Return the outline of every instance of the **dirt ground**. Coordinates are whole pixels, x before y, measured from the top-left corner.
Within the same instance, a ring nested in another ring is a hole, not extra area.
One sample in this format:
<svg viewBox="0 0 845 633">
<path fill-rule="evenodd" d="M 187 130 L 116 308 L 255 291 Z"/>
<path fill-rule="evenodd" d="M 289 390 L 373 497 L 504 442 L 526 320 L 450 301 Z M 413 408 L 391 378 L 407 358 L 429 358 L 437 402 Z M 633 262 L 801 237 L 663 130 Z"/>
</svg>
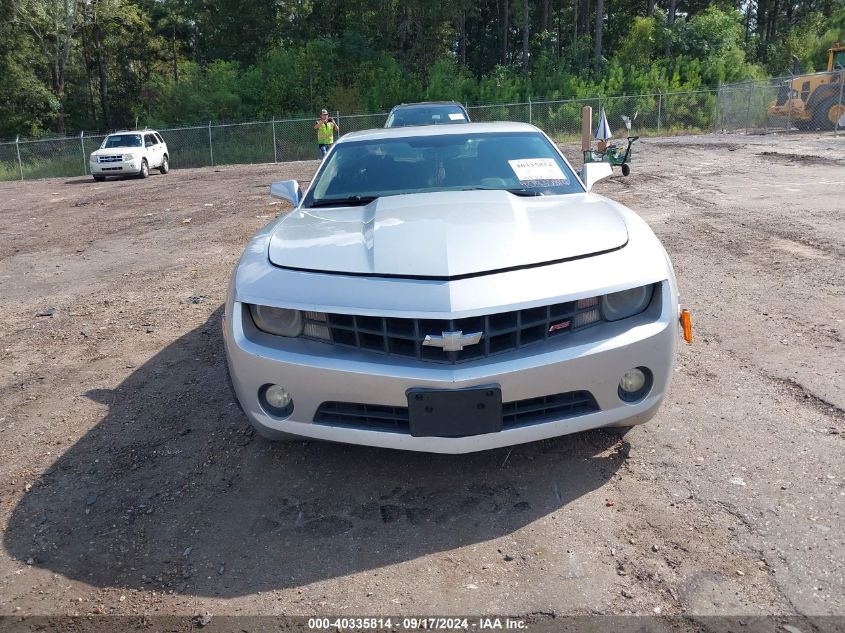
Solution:
<svg viewBox="0 0 845 633">
<path fill-rule="evenodd" d="M 0 596 L 0 614 L 513 614 L 766 614 L 845 615 L 845 149 L 845 136 L 772 136 L 650 139 L 639 142 L 631 176 L 602 182 L 596 190 L 636 209 L 656 231 L 673 259 L 684 300 L 693 312 L 695 343 L 681 348 L 671 392 L 655 420 L 619 439 L 599 431 L 466 456 L 435 456 L 320 443 L 270 444 L 252 432 L 228 392 L 219 320 L 230 273 L 250 234 L 288 207 L 267 195 L 271 179 L 311 178 L 316 162 L 183 170 L 139 180 L 97 183 L 85 178 L 0 184 Z"/>
</svg>

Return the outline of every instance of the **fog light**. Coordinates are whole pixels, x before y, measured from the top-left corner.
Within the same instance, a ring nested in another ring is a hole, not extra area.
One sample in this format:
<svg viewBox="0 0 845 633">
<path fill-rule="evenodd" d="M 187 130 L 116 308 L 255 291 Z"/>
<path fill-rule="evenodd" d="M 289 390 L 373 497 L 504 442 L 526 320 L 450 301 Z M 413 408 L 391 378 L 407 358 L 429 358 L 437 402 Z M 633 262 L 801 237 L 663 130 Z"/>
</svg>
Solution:
<svg viewBox="0 0 845 633">
<path fill-rule="evenodd" d="M 634 368 L 624 374 L 620 382 L 620 386 L 624 392 L 637 392 L 645 385 L 646 379 L 645 374 L 638 368 Z"/>
<path fill-rule="evenodd" d="M 282 386 L 275 384 L 266 384 L 259 389 L 259 400 L 263 408 L 270 414 L 279 417 L 287 417 L 293 412 L 293 402 L 291 396 Z"/>
<path fill-rule="evenodd" d="M 265 392 L 265 397 L 268 403 L 273 407 L 282 409 L 287 407 L 291 400 L 290 396 L 286 390 L 279 385 L 270 385 Z"/>
<path fill-rule="evenodd" d="M 620 381 L 618 389 L 618 394 L 621 399 L 626 402 L 635 402 L 641 400 L 651 389 L 653 378 L 651 371 L 644 367 L 638 367 L 629 370 L 624 374 Z"/>
</svg>

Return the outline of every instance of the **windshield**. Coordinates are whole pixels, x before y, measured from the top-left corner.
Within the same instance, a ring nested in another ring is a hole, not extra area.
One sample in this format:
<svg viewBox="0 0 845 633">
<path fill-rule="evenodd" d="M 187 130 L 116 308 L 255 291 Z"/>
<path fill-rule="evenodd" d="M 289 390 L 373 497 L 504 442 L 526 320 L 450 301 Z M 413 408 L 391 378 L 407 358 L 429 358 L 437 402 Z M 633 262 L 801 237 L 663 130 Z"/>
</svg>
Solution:
<svg viewBox="0 0 845 633">
<path fill-rule="evenodd" d="M 469 122 L 464 110 L 459 105 L 430 105 L 428 106 L 413 106 L 396 108 L 390 115 L 385 127 L 396 127 L 430 125 L 464 123 Z"/>
<path fill-rule="evenodd" d="M 141 135 L 137 134 L 123 134 L 121 135 L 112 135 L 107 137 L 104 141 L 101 147 L 102 149 L 113 148 L 140 147 L 142 146 Z"/>
<path fill-rule="evenodd" d="M 518 195 L 552 195 L 584 192 L 582 187 L 562 157 L 544 135 L 536 132 L 453 134 L 338 143 L 315 177 L 315 183 L 303 202 L 304 206 L 326 206 L 334 201 L 344 204 L 366 203 L 377 197 L 402 194 L 485 189 L 506 190 Z"/>
</svg>

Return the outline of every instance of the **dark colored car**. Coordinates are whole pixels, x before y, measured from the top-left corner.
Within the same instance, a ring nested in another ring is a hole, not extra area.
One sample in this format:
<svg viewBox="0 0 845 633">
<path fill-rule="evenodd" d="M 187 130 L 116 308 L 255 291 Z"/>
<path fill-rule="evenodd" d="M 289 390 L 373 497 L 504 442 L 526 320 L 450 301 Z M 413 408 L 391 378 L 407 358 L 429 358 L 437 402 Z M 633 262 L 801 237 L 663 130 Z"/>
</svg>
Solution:
<svg viewBox="0 0 845 633">
<path fill-rule="evenodd" d="M 403 104 L 395 106 L 389 114 L 384 127 L 389 128 L 411 126 L 469 123 L 470 119 L 466 110 L 460 103 L 454 102 L 420 102 L 422 103 Z"/>
</svg>

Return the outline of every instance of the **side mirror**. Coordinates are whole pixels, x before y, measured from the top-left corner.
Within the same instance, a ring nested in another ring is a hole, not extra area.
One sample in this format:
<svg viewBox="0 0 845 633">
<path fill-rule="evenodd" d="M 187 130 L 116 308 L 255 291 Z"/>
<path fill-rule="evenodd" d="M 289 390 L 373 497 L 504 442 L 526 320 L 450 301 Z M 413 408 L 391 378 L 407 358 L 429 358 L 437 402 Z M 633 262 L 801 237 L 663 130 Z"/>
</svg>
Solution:
<svg viewBox="0 0 845 633">
<path fill-rule="evenodd" d="M 587 191 L 591 190 L 593 185 L 597 182 L 612 175 L 612 168 L 610 164 L 606 162 L 597 162 L 593 163 L 586 163 L 582 166 L 581 173 L 581 179 L 585 186 Z"/>
<path fill-rule="evenodd" d="M 302 194 L 300 186 L 296 180 L 288 180 L 284 181 L 276 181 L 271 184 L 270 192 L 272 196 L 290 201 L 294 207 L 297 207 L 302 197 Z"/>
</svg>

